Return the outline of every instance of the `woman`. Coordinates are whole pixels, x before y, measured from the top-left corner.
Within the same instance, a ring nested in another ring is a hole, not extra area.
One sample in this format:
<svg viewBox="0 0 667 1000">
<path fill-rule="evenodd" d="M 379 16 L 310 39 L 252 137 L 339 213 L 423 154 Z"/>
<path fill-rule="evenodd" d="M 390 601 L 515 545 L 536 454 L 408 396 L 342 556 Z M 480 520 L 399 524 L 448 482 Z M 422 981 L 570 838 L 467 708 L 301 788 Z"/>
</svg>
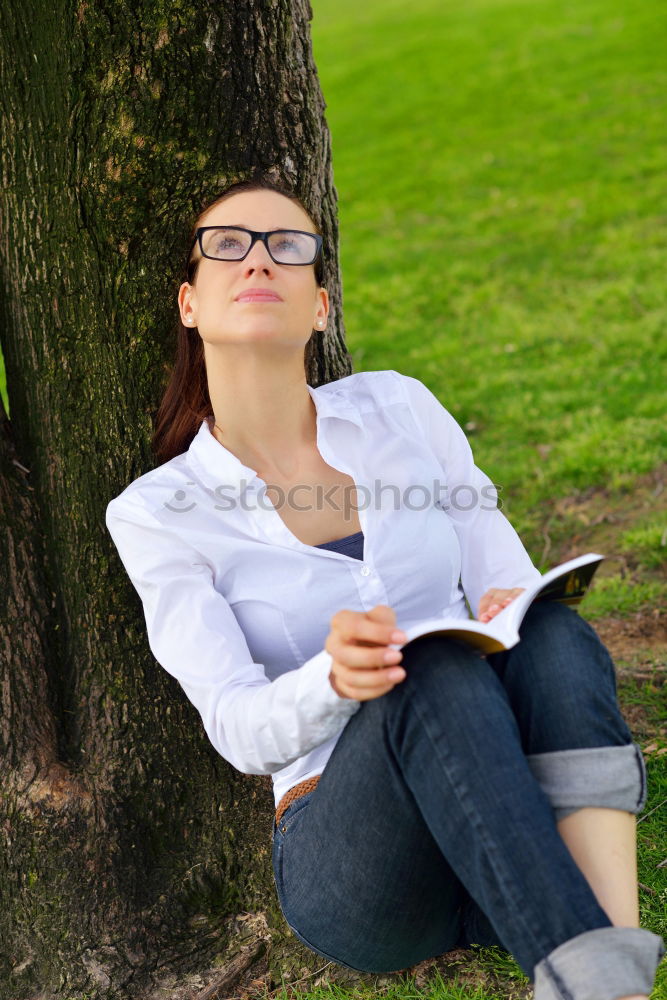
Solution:
<svg viewBox="0 0 667 1000">
<path fill-rule="evenodd" d="M 214 748 L 243 774 L 272 774 L 277 809 L 272 831 L 274 873 L 282 912 L 297 937 L 315 952 L 351 969 L 393 972 L 467 943 L 499 944 L 511 952 L 534 983 L 537 1000 L 613 1000 L 648 996 L 664 946 L 660 937 L 638 927 L 635 818 L 646 800 L 644 763 L 617 706 L 613 661 L 592 628 L 571 608 L 550 601 L 533 605 L 523 622 L 520 643 L 508 652 L 482 657 L 462 642 L 427 636 L 406 645 L 403 627 L 441 614 L 468 616 L 466 604 L 487 622 L 540 574 L 499 507 L 492 483 L 475 465 L 463 431 L 424 384 L 394 371 L 361 372 L 314 389 L 306 383 L 304 361 L 327 325 L 329 302 L 321 271 L 321 234 L 300 201 L 271 181 L 234 185 L 200 214 L 191 235 L 186 277 L 179 289 L 179 354 L 158 418 L 153 445 L 161 465 L 137 479 L 107 505 L 107 526 L 144 605 L 150 649 L 195 704 Z"/>
</svg>

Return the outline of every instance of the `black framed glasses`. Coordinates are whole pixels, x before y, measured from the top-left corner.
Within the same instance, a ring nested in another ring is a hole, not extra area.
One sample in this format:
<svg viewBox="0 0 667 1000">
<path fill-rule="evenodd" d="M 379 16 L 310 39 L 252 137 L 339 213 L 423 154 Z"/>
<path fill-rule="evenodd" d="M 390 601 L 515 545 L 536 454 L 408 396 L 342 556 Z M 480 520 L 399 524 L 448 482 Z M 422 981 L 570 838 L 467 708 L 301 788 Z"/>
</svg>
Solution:
<svg viewBox="0 0 667 1000">
<path fill-rule="evenodd" d="M 281 229 L 265 232 L 259 232 L 235 226 L 205 226 L 197 229 L 191 251 L 198 241 L 202 255 L 210 259 L 230 261 L 240 261 L 244 259 L 258 240 L 263 242 L 271 259 L 277 264 L 298 265 L 302 266 L 314 263 L 322 249 L 322 235 L 293 229 Z"/>
</svg>

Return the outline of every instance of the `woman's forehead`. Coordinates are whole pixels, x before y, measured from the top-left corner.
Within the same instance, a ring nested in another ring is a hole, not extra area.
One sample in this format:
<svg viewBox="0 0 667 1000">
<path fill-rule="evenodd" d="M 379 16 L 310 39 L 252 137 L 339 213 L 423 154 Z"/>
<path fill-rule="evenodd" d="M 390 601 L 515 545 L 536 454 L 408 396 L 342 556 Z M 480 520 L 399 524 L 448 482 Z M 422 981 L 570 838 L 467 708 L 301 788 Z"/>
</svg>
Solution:
<svg viewBox="0 0 667 1000">
<path fill-rule="evenodd" d="M 203 226 L 214 225 L 235 225 L 261 231 L 279 228 L 294 228 L 312 231 L 314 227 L 306 212 L 293 200 L 275 191 L 260 189 L 262 190 L 240 192 L 229 196 L 209 210 L 200 220 L 199 225 Z"/>
</svg>

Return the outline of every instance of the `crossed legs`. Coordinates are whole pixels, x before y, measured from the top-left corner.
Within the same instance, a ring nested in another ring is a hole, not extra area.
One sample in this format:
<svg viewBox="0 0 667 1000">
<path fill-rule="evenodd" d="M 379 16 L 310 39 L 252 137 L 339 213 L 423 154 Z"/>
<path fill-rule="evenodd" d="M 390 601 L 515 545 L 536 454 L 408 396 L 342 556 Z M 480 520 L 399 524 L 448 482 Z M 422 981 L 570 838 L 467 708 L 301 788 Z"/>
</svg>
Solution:
<svg viewBox="0 0 667 1000">
<path fill-rule="evenodd" d="M 592 629 L 571 609 L 549 602 L 529 609 L 517 648 L 485 659 L 460 642 L 425 636 L 404 648 L 405 680 L 385 696 L 364 703 L 342 732 L 316 789 L 290 806 L 273 838 L 273 862 L 281 908 L 292 930 L 309 948 L 345 966 L 369 972 L 395 971 L 453 948 L 466 930 L 464 914 L 474 912 L 493 937 L 511 952 L 535 984 L 537 1000 L 589 1000 L 589 983 L 596 982 L 595 1000 L 647 993 L 663 946 L 658 936 L 631 926 L 616 926 L 581 867 L 567 839 L 592 809 L 631 814 L 642 808 L 645 794 L 643 763 L 617 708 L 611 659 Z"/>
</svg>

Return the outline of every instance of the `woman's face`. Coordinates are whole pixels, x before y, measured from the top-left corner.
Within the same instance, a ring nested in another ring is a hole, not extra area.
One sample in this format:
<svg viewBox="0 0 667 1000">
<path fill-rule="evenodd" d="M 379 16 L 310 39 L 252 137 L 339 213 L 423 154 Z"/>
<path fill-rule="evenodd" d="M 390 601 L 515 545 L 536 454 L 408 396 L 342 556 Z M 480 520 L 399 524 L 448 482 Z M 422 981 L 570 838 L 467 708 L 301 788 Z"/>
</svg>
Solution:
<svg viewBox="0 0 667 1000">
<path fill-rule="evenodd" d="M 195 327 L 204 341 L 218 345 L 224 344 L 274 341 L 285 347 L 303 348 L 314 329 L 322 330 L 326 324 L 328 309 L 328 293 L 316 283 L 313 265 L 287 265 L 275 264 L 262 241 L 256 241 L 246 258 L 240 262 L 201 258 L 193 284 L 185 282 L 180 287 L 178 298 L 182 321 L 186 326 Z M 288 197 L 271 190 L 260 189 L 231 195 L 202 216 L 199 226 L 234 225 L 257 231 L 268 231 L 274 229 L 293 229 L 314 232 L 314 226 L 305 211 Z M 273 292 L 278 298 L 251 298 L 247 293 L 253 289 Z M 198 242 L 191 255 L 195 260 L 202 257 Z"/>
</svg>

